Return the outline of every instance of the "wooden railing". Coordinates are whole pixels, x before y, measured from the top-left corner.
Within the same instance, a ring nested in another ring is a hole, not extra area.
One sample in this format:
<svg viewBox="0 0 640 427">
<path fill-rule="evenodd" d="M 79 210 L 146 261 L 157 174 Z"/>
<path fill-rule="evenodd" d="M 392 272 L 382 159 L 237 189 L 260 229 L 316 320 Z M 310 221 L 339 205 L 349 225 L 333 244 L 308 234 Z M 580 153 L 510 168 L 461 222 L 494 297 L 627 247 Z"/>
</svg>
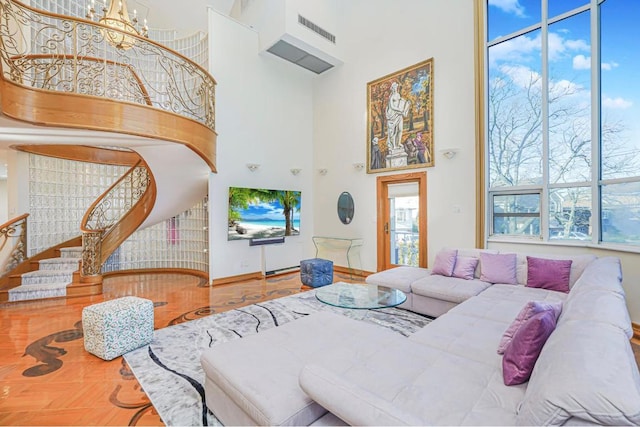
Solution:
<svg viewBox="0 0 640 427">
<path fill-rule="evenodd" d="M 147 38 L 125 33 L 135 41 L 130 49 L 120 49 L 110 44 L 106 34 L 120 31 L 97 22 L 51 13 L 33 8 L 15 0 L 0 0 L 0 107 L 5 115 L 21 120 L 46 125 L 112 131 L 162 139 L 181 143 L 198 153 L 215 172 L 215 80 L 204 68 L 178 53 Z"/>
<path fill-rule="evenodd" d="M 27 213 L 12 219 L 0 226 L 0 257 L 2 265 L 0 277 L 4 276 L 27 259 L 27 217 L 30 215 Z"/>
<path fill-rule="evenodd" d="M 83 253 L 82 257 L 81 278 L 86 282 L 101 280 L 101 269 L 103 264 L 124 240 L 140 226 L 149 214 L 155 202 L 156 194 L 155 180 L 146 164 L 141 160 L 135 165 L 96 200 L 87 211 L 81 223 Z"/>
</svg>

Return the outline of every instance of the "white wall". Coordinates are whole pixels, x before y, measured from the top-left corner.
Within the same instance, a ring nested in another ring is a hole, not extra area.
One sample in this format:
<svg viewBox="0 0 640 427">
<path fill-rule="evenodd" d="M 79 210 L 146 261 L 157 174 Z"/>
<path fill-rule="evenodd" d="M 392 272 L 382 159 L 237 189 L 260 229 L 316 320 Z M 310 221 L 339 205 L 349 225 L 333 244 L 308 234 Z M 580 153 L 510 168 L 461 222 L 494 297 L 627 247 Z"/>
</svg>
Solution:
<svg viewBox="0 0 640 427">
<path fill-rule="evenodd" d="M 313 255 L 311 237 L 313 232 L 312 153 L 312 73 L 271 55 L 258 55 L 258 34 L 253 30 L 213 11 L 209 11 L 210 69 L 217 82 L 216 95 L 217 165 L 218 173 L 210 175 L 209 186 L 210 226 L 210 275 L 212 279 L 262 271 L 261 247 L 249 247 L 248 241 L 227 241 L 228 187 L 234 186 L 302 191 L 300 236 L 287 237 L 284 245 L 273 245 L 265 248 L 267 270 L 297 266 L 300 260 Z M 257 171 L 249 172 L 246 163 L 257 163 L 261 165 Z M 296 177 L 289 171 L 293 168 L 303 169 Z"/>
<path fill-rule="evenodd" d="M 12 150 L 7 151 L 7 172 L 8 170 L 7 189 L 8 213 L 9 218 L 13 218 L 29 212 L 29 154 Z"/>
<path fill-rule="evenodd" d="M 429 58 L 434 57 L 434 124 L 435 166 L 427 169 L 428 258 L 433 259 L 437 250 L 444 246 L 473 246 L 475 233 L 475 204 L 474 67 L 473 0 L 394 0 L 351 0 L 339 2 L 340 30 L 344 64 L 322 75 L 314 84 L 314 120 L 313 129 L 315 168 L 328 168 L 326 177 L 314 172 L 314 193 L 315 235 L 361 237 L 365 239 L 362 253 L 363 269 L 376 271 L 376 178 L 380 174 L 368 174 L 364 171 L 355 172 L 353 162 L 366 162 L 366 90 L 368 82 Z M 355 216 L 351 224 L 345 225 L 339 222 L 336 212 L 336 200 L 342 191 L 351 191 L 355 201 Z M 457 156 L 449 161 L 439 154 L 439 150 L 452 147 L 460 148 Z M 453 213 L 454 207 L 459 207 L 459 213 Z"/>
<path fill-rule="evenodd" d="M 8 211 L 8 192 L 7 179 L 0 179 L 0 224 L 7 222 L 9 218 Z"/>
</svg>

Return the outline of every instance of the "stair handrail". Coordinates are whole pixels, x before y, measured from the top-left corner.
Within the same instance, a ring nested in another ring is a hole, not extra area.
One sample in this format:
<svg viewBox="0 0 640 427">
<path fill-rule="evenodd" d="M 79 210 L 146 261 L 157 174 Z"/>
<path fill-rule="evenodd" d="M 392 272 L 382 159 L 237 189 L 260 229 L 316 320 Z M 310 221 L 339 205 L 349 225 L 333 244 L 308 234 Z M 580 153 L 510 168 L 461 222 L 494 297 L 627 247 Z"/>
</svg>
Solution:
<svg viewBox="0 0 640 427">
<path fill-rule="evenodd" d="M 155 201 L 155 180 L 144 160 L 140 160 L 102 194 L 87 210 L 81 222 L 82 242 L 82 260 L 80 272 L 83 278 L 100 277 L 102 265 L 108 257 L 148 216 Z M 127 230 L 122 230 L 122 223 L 126 223 Z"/>
<path fill-rule="evenodd" d="M 2 253 L 9 241 L 14 239 L 14 243 L 7 258 L 2 260 L 3 265 L 1 277 L 5 276 L 18 265 L 27 259 L 27 219 L 30 213 L 25 213 L 6 222 L 0 226 L 0 253 Z"/>
<path fill-rule="evenodd" d="M 145 105 L 151 104 L 153 108 L 171 112 L 196 121 L 215 131 L 215 79 L 200 65 L 177 52 L 150 39 L 85 19 L 50 12 L 31 7 L 17 0 L 0 0 L 0 68 L 2 79 L 33 89 L 96 96 Z M 119 33 L 135 41 L 130 49 L 121 49 L 111 45 L 108 40 L 111 33 Z M 121 73 L 122 64 L 127 64 L 131 72 Z"/>
</svg>

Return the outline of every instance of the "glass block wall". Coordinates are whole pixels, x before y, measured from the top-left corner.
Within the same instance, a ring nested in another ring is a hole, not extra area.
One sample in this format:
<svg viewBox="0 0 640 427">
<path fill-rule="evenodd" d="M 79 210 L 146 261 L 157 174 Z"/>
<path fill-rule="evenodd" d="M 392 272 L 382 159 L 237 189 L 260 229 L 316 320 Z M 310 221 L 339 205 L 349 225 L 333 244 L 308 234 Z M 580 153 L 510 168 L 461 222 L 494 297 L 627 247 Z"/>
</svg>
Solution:
<svg viewBox="0 0 640 427">
<path fill-rule="evenodd" d="M 34 255 L 48 248 L 80 235 L 80 223 L 86 211 L 93 202 L 130 168 L 124 166 L 102 165 L 29 154 L 29 181 L 28 256 Z M 103 267 L 103 272 L 128 270 L 133 269 L 172 268 L 191 269 L 208 272 L 208 225 L 207 198 L 173 218 L 134 233 L 112 254 Z"/>
<path fill-rule="evenodd" d="M 48 248 L 80 235 L 80 223 L 86 211 L 96 199 L 130 168 L 123 166 L 105 165 L 60 159 L 45 156 L 29 154 L 29 209 L 30 215 L 28 219 L 28 256 L 32 256 Z"/>
<path fill-rule="evenodd" d="M 186 211 L 172 218 L 134 233 L 112 254 L 103 266 L 102 271 L 107 272 L 137 269 L 172 268 L 190 269 L 208 272 L 208 225 L 207 198 Z"/>
</svg>

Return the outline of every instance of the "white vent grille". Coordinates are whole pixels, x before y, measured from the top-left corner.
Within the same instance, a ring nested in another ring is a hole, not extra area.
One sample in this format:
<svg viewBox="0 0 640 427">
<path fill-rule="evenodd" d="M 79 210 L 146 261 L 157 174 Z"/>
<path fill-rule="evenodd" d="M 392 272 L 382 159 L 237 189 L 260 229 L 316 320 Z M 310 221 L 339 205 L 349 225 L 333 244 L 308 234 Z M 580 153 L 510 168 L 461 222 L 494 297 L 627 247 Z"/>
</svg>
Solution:
<svg viewBox="0 0 640 427">
<path fill-rule="evenodd" d="M 332 34 L 320 27 L 316 24 L 302 16 L 298 14 L 298 20 L 299 24 L 303 25 L 327 40 L 334 44 L 336 43 L 336 37 Z"/>
</svg>

